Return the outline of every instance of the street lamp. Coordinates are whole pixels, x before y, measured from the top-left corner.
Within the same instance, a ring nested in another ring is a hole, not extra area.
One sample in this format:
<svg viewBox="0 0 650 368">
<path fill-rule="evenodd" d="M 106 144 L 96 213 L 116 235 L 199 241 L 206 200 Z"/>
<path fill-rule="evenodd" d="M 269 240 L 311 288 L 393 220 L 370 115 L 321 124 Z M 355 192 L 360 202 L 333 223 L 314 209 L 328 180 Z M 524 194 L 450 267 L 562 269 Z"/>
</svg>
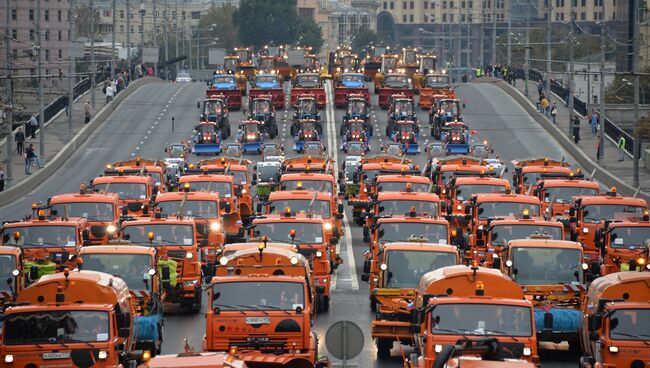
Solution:
<svg viewBox="0 0 650 368">
<path fill-rule="evenodd" d="M 144 64 L 144 21 L 145 13 L 146 13 L 144 0 L 141 0 L 139 14 L 140 12 L 140 17 L 141 23 L 140 27 L 141 39 L 141 54 L 140 52 L 141 60 L 141 64 Z"/>
</svg>

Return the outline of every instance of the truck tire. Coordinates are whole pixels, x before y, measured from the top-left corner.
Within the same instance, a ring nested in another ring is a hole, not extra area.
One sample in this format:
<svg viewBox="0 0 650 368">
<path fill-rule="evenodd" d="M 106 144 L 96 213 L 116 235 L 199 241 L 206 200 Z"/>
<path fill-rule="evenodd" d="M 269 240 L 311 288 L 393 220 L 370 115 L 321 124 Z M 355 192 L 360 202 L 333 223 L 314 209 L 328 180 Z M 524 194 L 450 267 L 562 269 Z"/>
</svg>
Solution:
<svg viewBox="0 0 650 368">
<path fill-rule="evenodd" d="M 380 360 L 385 360 L 390 358 L 391 354 L 390 352 L 393 346 L 393 340 L 384 338 L 377 338 L 377 358 Z"/>
<path fill-rule="evenodd" d="M 370 305 L 371 311 L 376 312 L 377 308 L 377 300 L 373 297 L 375 296 L 371 296 L 370 299 Z"/>
</svg>

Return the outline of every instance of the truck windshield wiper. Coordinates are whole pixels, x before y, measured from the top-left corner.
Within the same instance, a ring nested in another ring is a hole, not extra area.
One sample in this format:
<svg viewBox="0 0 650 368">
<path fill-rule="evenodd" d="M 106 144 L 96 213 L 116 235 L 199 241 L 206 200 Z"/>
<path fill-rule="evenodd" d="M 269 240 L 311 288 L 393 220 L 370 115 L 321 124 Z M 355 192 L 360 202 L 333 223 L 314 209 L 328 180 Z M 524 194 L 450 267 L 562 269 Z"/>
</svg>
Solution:
<svg viewBox="0 0 650 368">
<path fill-rule="evenodd" d="M 260 307 L 261 307 L 273 310 L 281 310 L 287 314 L 288 315 L 292 314 L 286 310 L 276 306 L 264 305 L 266 306 L 257 305 Z"/>
<path fill-rule="evenodd" d="M 611 334 L 619 335 L 633 338 L 638 341 L 639 341 L 643 342 L 646 346 L 650 346 L 650 343 L 642 339 L 641 340 L 641 336 L 646 337 L 650 337 L 650 335 L 640 334 L 636 335 L 634 334 L 630 334 L 622 332 L 611 332 Z"/>
<path fill-rule="evenodd" d="M 503 331 L 496 330 L 492 329 L 484 329 L 484 332 L 487 334 L 495 334 L 503 336 L 512 338 L 514 341 L 518 342 L 519 340 L 514 336 Z"/>
<path fill-rule="evenodd" d="M 226 308 L 231 310 L 238 311 L 241 313 L 245 315 L 246 313 L 240 309 L 236 309 L 236 306 L 222 304 L 218 304 L 212 304 L 212 307 Z M 237 307 L 239 307 L 238 305 Z"/>
</svg>

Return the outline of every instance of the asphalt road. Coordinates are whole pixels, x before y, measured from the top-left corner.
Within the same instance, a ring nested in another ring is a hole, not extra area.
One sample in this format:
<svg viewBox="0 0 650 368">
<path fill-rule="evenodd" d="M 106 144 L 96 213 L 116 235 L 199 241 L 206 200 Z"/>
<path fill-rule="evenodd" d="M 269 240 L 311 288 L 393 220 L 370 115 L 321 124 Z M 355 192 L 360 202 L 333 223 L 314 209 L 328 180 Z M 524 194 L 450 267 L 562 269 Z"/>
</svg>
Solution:
<svg viewBox="0 0 650 368">
<path fill-rule="evenodd" d="M 29 212 L 32 201 L 44 201 L 54 194 L 77 191 L 80 183 L 100 174 L 105 164 L 139 155 L 145 158 L 163 158 L 166 144 L 189 138 L 199 113 L 195 103 L 203 98 L 206 86 L 202 83 L 180 84 L 167 84 L 144 85 L 124 102 L 58 172 L 30 194 L 0 209 L 0 220 L 4 221 L 18 218 Z M 496 153 L 508 163 L 511 159 L 542 155 L 554 158 L 572 159 L 532 118 L 506 94 L 497 87 L 489 84 L 468 84 L 457 87 L 458 96 L 467 104 L 462 113 L 470 127 L 478 132 L 473 139 L 482 141 L 486 139 L 494 145 Z M 361 228 L 350 222 L 339 248 L 345 263 L 336 271 L 333 283 L 332 303 L 329 313 L 316 316 L 315 329 L 321 341 L 320 350 L 322 355 L 328 355 L 323 339 L 328 327 L 337 320 L 349 320 L 359 325 L 365 333 L 365 344 L 362 353 L 352 361 L 360 367 L 402 367 L 401 351 L 395 345 L 390 361 L 378 362 L 369 327 L 373 316 L 367 300 L 367 284 L 360 280 L 363 251 L 367 248 L 363 242 Z M 185 337 L 195 349 L 200 349 L 205 327 L 204 314 L 184 315 L 171 312 L 166 315 L 163 353 L 174 353 L 182 351 Z M 320 113 L 324 120 L 324 138 L 330 154 L 340 163 L 345 156 L 338 148 L 338 126 L 342 118 L 343 110 L 329 106 Z M 381 141 L 386 142 L 385 131 L 386 111 L 377 108 L 377 97 L 373 95 L 373 123 L 375 127 L 370 154 L 378 154 Z M 552 349 L 542 351 L 543 365 L 550 367 L 576 367 L 577 358 L 564 351 Z M 280 125 L 280 135 L 275 139 L 284 143 L 287 157 L 295 156 L 289 131 L 292 111 L 277 111 L 277 120 Z M 423 110 L 418 114 L 422 125 L 420 141 L 429 140 L 428 117 Z M 235 140 L 236 125 L 243 117 L 242 112 L 231 112 L 230 121 L 234 129 L 228 143 Z M 426 162 L 426 153 L 411 157 L 421 166 Z M 171 117 L 176 117 L 173 131 Z M 260 156 L 250 156 L 255 162 Z M 404 353 L 408 355 L 409 349 L 404 347 Z"/>
</svg>

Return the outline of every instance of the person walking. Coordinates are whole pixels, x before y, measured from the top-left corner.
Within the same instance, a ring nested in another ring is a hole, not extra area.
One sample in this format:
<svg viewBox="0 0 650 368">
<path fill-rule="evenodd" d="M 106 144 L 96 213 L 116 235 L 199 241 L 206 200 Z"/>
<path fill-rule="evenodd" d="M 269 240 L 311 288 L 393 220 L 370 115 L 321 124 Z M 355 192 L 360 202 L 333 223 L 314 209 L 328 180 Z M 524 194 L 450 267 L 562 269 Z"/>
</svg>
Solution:
<svg viewBox="0 0 650 368">
<path fill-rule="evenodd" d="M 555 126 L 556 123 L 557 111 L 557 107 L 555 102 L 554 102 L 550 110 L 551 118 L 552 116 L 552 121 Z"/>
<path fill-rule="evenodd" d="M 26 149 L 24 154 L 25 164 L 25 174 L 27 175 L 31 175 L 30 169 L 33 163 L 33 160 L 35 156 L 33 144 L 30 144 Z"/>
<path fill-rule="evenodd" d="M 4 170 L 2 166 L 0 166 L 0 192 L 4 191 L 5 187 L 5 175 Z"/>
<path fill-rule="evenodd" d="M 28 122 L 28 125 L 30 130 L 27 135 L 31 138 L 36 138 L 36 132 L 38 128 L 39 124 L 38 120 L 36 117 L 36 113 L 33 113 L 31 117 Z"/>
<path fill-rule="evenodd" d="M 19 127 L 14 137 L 16 144 L 17 155 L 22 155 L 24 151 L 25 135 L 22 130 L 22 127 Z"/>
<path fill-rule="evenodd" d="M 549 100 L 545 97 L 544 97 L 541 102 L 541 106 L 543 114 L 547 117 L 548 117 L 549 109 L 549 104 L 550 106 Z"/>
<path fill-rule="evenodd" d="M 597 131 L 598 127 L 599 119 L 598 113 L 594 110 L 592 110 L 591 119 L 591 124 L 592 136 L 596 136 Z"/>
<path fill-rule="evenodd" d="M 84 106 L 85 119 L 84 124 L 88 124 L 92 116 L 92 107 L 88 98 Z"/>
<path fill-rule="evenodd" d="M 599 162 L 600 159 L 600 149 L 601 145 L 600 134 L 598 134 L 596 140 L 596 157 Z"/>
<path fill-rule="evenodd" d="M 114 92 L 113 88 L 112 83 L 109 83 L 105 89 L 106 99 L 106 104 L 110 103 L 113 100 L 114 96 Z"/>
<path fill-rule="evenodd" d="M 619 138 L 617 145 L 617 147 L 619 151 L 619 157 L 618 161 L 620 162 L 624 161 L 625 155 L 625 151 L 624 151 L 626 143 L 626 139 L 622 134 Z"/>
<path fill-rule="evenodd" d="M 578 115 L 574 114 L 572 126 L 572 132 L 575 145 L 576 144 L 578 144 L 580 140 L 580 120 Z"/>
</svg>

